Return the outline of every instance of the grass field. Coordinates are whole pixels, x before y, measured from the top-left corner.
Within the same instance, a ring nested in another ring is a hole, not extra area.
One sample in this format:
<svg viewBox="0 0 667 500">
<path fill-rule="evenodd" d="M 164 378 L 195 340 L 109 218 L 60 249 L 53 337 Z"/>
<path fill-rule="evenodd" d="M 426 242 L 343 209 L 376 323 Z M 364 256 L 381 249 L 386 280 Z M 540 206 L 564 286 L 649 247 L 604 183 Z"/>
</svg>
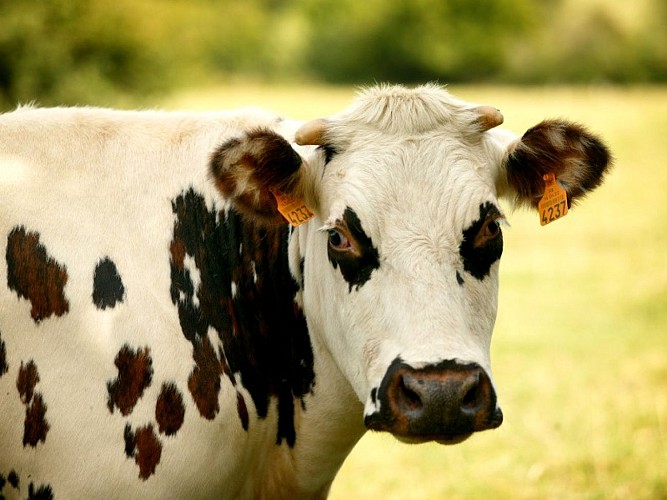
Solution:
<svg viewBox="0 0 667 500">
<path fill-rule="evenodd" d="M 407 446 L 386 435 L 366 435 L 346 462 L 332 488 L 333 499 L 476 499 L 632 499 L 667 498 L 667 172 L 664 157 L 667 140 L 667 88 L 531 88 L 452 87 L 451 92 L 470 100 L 493 105 L 504 111 L 506 126 L 520 133 L 545 117 L 567 117 L 586 124 L 606 138 L 617 162 L 605 185 L 562 220 L 542 228 L 535 212 L 515 212 L 505 233 L 505 250 L 501 267 L 500 304 L 492 351 L 495 377 L 506 421 L 500 429 L 479 434 L 455 448 L 435 445 Z M 236 86 L 181 94 L 162 103 L 167 107 L 220 108 L 256 103 L 297 118 L 310 118 L 336 111 L 353 96 L 352 88 Z"/>
</svg>

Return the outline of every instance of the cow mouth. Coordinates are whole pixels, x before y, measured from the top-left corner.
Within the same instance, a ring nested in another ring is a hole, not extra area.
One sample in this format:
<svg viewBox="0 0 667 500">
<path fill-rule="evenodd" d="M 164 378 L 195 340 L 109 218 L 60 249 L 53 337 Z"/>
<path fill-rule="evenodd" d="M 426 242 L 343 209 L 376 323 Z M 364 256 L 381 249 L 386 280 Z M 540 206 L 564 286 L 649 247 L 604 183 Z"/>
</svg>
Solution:
<svg viewBox="0 0 667 500">
<path fill-rule="evenodd" d="M 467 440 L 472 434 L 472 433 L 468 434 L 465 434 L 457 436 L 450 437 L 446 437 L 445 439 L 440 438 L 435 440 L 440 444 L 445 445 L 453 445 L 461 443 Z"/>
<path fill-rule="evenodd" d="M 431 442 L 436 442 L 442 445 L 455 445 L 463 442 L 472 436 L 473 433 L 468 433 L 464 434 L 451 436 L 436 435 L 430 436 L 408 436 L 394 435 L 395 438 L 406 444 L 421 444 Z"/>
<path fill-rule="evenodd" d="M 491 417 L 486 420 L 483 424 L 472 427 L 468 426 L 449 426 L 449 428 L 431 429 L 436 432 L 421 432 L 417 429 L 411 428 L 408 422 L 395 420 L 388 423 L 382 421 L 379 414 L 370 415 L 365 417 L 365 425 L 369 430 L 390 433 L 398 440 L 407 444 L 418 444 L 430 442 L 436 442 L 443 445 L 455 445 L 464 442 L 475 433 L 487 430 L 498 428 L 503 422 L 503 412 L 497 407 Z"/>
</svg>

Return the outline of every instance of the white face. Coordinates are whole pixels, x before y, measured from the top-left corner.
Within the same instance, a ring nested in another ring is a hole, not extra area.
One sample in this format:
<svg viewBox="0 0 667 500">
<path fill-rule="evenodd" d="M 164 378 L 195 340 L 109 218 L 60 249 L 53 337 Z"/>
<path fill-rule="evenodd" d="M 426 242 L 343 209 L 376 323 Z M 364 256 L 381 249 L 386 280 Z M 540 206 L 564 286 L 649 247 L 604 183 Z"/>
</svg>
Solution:
<svg viewBox="0 0 667 500">
<path fill-rule="evenodd" d="M 382 385 L 397 362 L 409 367 L 410 377 L 420 379 L 414 384 L 422 384 L 423 372 L 446 363 L 475 367 L 476 372 L 484 371 L 487 391 L 492 391 L 489 350 L 497 306 L 499 256 L 502 252 L 502 213 L 496 196 L 495 177 L 504 151 L 490 132 L 464 134 L 452 127 L 443 126 L 420 134 L 358 134 L 342 146 L 330 145 L 338 151 L 329 160 L 321 149 L 308 159 L 311 167 L 321 175 L 318 194 L 321 228 L 310 235 L 305 266 L 304 304 L 310 324 L 320 335 L 365 407 L 366 419 L 383 410 Z M 437 439 L 446 442 L 459 440 L 474 431 L 501 424 L 493 393 L 488 427 L 422 432 L 398 431 L 386 422 L 377 427 L 409 440 Z M 438 383 L 442 386 L 444 374 L 437 372 Z"/>
<path fill-rule="evenodd" d="M 300 294 L 311 338 L 323 366 L 340 370 L 365 406 L 365 424 L 369 429 L 387 431 L 406 441 L 459 442 L 474 432 L 499 426 L 502 419 L 490 373 L 489 347 L 497 308 L 498 269 L 502 248 L 500 196 L 536 209 L 545 189 L 544 179 L 555 177 L 570 204 L 600 185 L 610 162 L 609 150 L 598 138 L 579 125 L 560 120 L 546 120 L 527 130 L 521 138 L 494 128 L 504 121 L 498 109 L 461 102 L 436 85 L 413 88 L 379 86 L 366 92 L 350 108 L 330 118 L 308 122 L 294 132 L 291 122 L 282 122 L 280 134 L 298 143 L 299 158 L 286 140 L 267 130 L 252 131 L 221 146 L 213 157 L 211 172 L 219 189 L 244 215 L 261 223 L 281 223 L 272 193 L 287 194 L 290 200 L 305 200 L 317 217 L 291 233 L 290 266 L 294 277 L 305 282 Z"/>
</svg>

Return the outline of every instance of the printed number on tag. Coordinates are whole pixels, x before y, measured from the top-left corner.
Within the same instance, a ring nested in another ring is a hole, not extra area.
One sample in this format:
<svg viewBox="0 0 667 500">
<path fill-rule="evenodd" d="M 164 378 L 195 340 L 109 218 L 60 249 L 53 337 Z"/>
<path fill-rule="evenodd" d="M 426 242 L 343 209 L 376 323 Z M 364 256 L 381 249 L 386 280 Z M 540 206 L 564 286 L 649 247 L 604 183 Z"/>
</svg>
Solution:
<svg viewBox="0 0 667 500">
<path fill-rule="evenodd" d="M 555 221 L 567 215 L 568 211 L 567 194 L 565 190 L 559 186 L 555 179 L 554 174 L 550 173 L 543 176 L 545 183 L 545 190 L 543 196 L 538 204 L 538 209 L 540 217 L 540 222 L 542 226 Z"/>
<path fill-rule="evenodd" d="M 310 210 L 302 200 L 293 198 L 283 193 L 273 192 L 273 194 L 277 202 L 278 210 L 281 214 L 291 225 L 296 227 L 310 220 L 314 217 L 314 213 Z"/>
</svg>

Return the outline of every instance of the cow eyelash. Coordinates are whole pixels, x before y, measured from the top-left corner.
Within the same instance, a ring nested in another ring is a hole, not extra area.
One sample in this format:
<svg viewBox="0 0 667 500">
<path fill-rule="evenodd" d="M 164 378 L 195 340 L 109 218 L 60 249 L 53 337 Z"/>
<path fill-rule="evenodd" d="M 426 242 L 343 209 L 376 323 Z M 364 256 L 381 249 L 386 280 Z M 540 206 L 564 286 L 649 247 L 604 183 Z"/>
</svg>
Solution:
<svg viewBox="0 0 667 500">
<path fill-rule="evenodd" d="M 504 216 L 501 215 L 494 218 L 494 220 L 502 230 L 503 227 L 507 227 L 507 228 L 511 227 L 510 223 L 509 222 Z"/>
<path fill-rule="evenodd" d="M 497 233 L 501 231 L 502 227 L 509 227 L 510 225 L 508 221 L 501 215 L 499 215 L 494 217 L 487 223 L 487 227 L 492 225 L 495 226 L 495 232 Z"/>
</svg>

